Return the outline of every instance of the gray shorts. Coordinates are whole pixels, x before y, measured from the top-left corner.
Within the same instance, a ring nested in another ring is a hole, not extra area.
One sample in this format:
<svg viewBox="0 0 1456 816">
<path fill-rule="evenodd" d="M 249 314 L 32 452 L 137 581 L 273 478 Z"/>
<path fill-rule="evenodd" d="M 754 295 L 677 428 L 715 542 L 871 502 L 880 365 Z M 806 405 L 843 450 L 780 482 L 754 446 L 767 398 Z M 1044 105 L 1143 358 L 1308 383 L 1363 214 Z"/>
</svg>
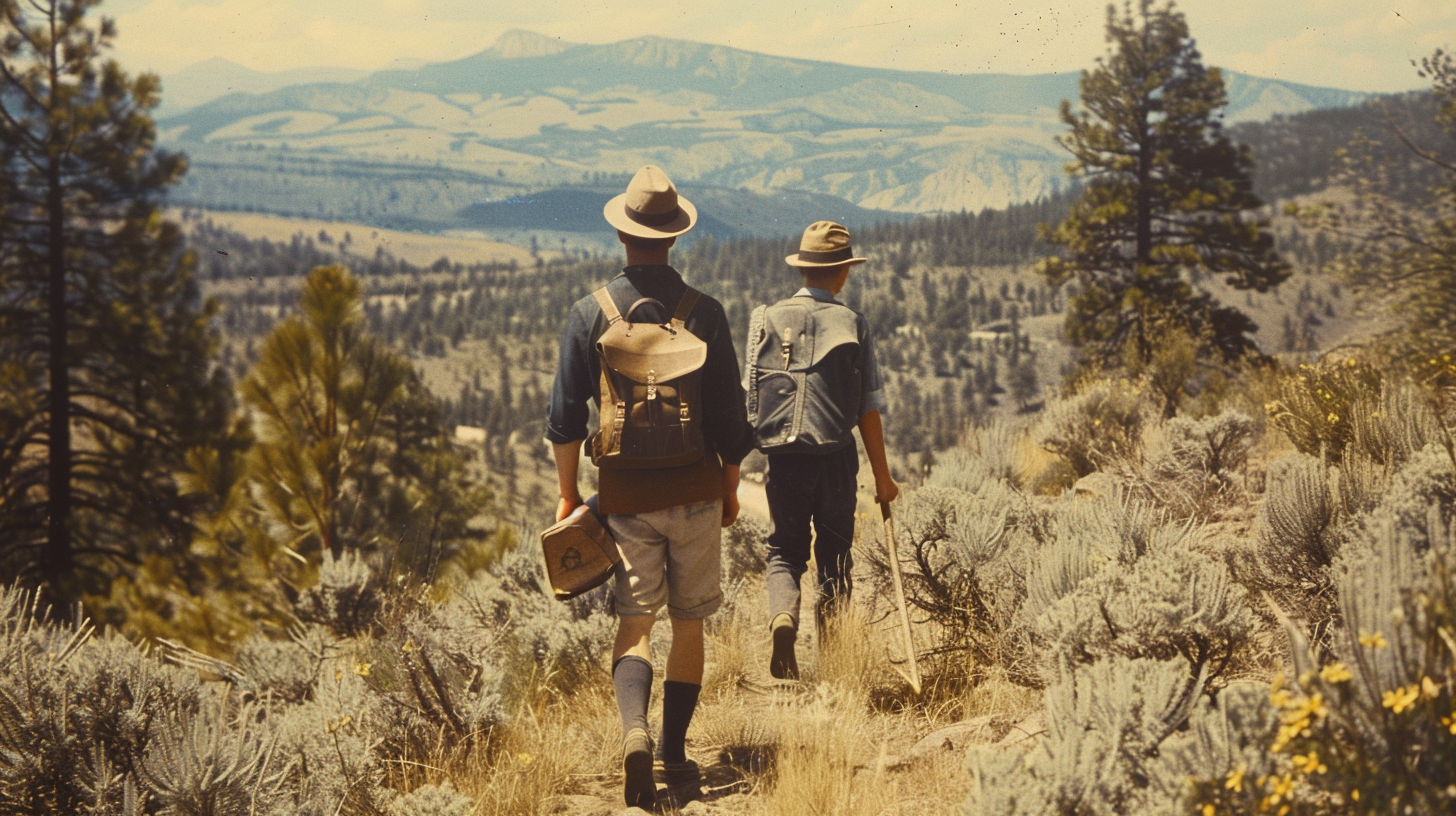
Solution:
<svg viewBox="0 0 1456 816">
<path fill-rule="evenodd" d="M 606 517 L 606 525 L 617 543 L 622 559 L 615 572 L 614 596 L 617 615 L 653 615 L 666 604 L 672 617 L 682 620 L 701 620 L 715 612 L 721 604 L 721 500 L 714 500 L 639 514 L 615 514 Z"/>
</svg>

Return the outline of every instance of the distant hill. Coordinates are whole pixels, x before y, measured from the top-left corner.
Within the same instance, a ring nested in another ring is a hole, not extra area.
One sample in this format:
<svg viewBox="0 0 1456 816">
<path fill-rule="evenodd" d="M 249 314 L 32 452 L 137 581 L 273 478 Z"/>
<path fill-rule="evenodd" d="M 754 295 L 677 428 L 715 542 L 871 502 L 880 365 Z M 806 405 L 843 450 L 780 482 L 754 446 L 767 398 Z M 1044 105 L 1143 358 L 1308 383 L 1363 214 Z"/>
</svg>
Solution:
<svg viewBox="0 0 1456 816">
<path fill-rule="evenodd" d="M 369 71 L 327 67 L 298 69 L 274 72 L 257 71 L 219 57 L 215 57 L 163 77 L 163 102 L 159 115 L 166 118 L 232 93 L 260 94 L 290 86 L 314 83 L 344 83 L 356 81 L 369 75 Z"/>
<path fill-rule="evenodd" d="M 381 71 L 353 82 L 313 82 L 261 93 L 233 93 L 159 121 L 168 144 L 193 152 L 207 146 L 209 165 L 194 172 L 227 173 L 229 149 L 253 162 L 261 153 L 454 169 L 498 180 L 499 189 L 476 198 L 472 205 L 589 180 L 596 174 L 628 174 L 645 162 L 661 163 L 680 182 L 766 193 L 796 189 L 835 197 L 866 209 L 911 212 L 975 210 L 1037 199 L 1062 187 L 1067 156 L 1053 140 L 1063 129 L 1055 113 L 1062 98 L 1077 98 L 1077 72 L 1022 76 L 898 71 L 785 58 L 687 41 L 650 36 L 606 45 L 575 44 L 515 30 L 473 57 L 406 70 Z M 1230 122 L 1359 104 L 1365 95 L 1228 73 Z"/>
</svg>

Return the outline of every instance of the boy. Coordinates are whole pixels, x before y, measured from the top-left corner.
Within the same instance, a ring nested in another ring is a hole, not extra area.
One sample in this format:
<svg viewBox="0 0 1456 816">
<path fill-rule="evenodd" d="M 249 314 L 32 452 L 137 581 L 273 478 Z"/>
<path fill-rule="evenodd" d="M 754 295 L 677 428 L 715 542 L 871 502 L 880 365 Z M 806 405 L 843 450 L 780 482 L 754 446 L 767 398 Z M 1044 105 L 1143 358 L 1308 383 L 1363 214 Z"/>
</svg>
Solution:
<svg viewBox="0 0 1456 816">
<path fill-rule="evenodd" d="M 804 286 L 793 297 L 755 312 L 749 340 L 749 420 L 755 427 L 756 445 L 768 455 L 766 494 L 774 530 L 769 538 L 766 578 L 773 645 L 769 673 L 778 679 L 798 679 L 795 643 L 799 624 L 800 580 L 807 568 L 812 538 L 817 567 L 816 621 L 820 622 L 849 596 L 859 460 L 851 429 L 858 427 L 874 475 L 876 501 L 887 504 L 899 494 L 886 462 L 881 413 L 887 407 L 865 317 L 833 298 L 844 286 L 851 267 L 868 259 L 853 256 L 848 229 L 836 223 L 820 220 L 804 230 L 799 251 L 785 259 L 802 274 Z"/>
</svg>

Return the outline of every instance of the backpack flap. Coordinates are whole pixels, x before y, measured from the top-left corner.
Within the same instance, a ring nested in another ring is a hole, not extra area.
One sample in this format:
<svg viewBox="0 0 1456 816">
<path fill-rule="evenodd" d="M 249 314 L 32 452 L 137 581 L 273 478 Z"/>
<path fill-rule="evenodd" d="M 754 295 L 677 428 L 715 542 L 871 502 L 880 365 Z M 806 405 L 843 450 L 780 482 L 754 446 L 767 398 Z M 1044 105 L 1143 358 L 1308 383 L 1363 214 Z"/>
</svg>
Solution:
<svg viewBox="0 0 1456 816">
<path fill-rule="evenodd" d="M 690 288 L 669 323 L 630 323 L 603 307 L 611 322 L 596 344 L 602 370 L 601 427 L 592 444 L 593 461 L 601 468 L 644 469 L 681 466 L 699 460 L 706 452 L 702 431 L 701 378 L 708 351 L 706 343 L 685 328 L 685 319 L 697 295 Z"/>
<path fill-rule="evenodd" d="M 624 321 L 612 324 L 598 341 L 597 347 L 604 363 L 613 371 L 640 383 L 646 383 L 650 376 L 658 382 L 674 379 L 701 368 L 707 357 L 707 345 L 685 329 L 655 324 L 629 324 Z"/>
<path fill-rule="evenodd" d="M 757 409 L 749 419 L 754 426 L 759 449 L 769 452 L 836 450 L 850 439 L 850 432 L 859 419 L 860 390 L 858 316 L 853 310 L 836 303 L 823 303 L 803 298 L 791 298 L 766 309 L 754 351 L 754 367 L 750 374 L 750 405 Z"/>
</svg>

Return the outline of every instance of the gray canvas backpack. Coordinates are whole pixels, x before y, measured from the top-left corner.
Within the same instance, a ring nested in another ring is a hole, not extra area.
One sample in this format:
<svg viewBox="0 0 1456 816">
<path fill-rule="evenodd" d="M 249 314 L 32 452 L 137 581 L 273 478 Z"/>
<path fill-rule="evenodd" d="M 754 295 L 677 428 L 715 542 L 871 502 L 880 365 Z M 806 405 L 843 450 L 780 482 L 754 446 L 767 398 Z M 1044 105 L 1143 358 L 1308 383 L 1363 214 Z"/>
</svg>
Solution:
<svg viewBox="0 0 1456 816">
<path fill-rule="evenodd" d="M 857 313 L 842 304 L 818 301 L 808 297 L 791 297 L 770 306 L 760 306 L 751 314 L 748 343 L 748 418 L 755 431 L 757 449 L 769 453 L 802 452 L 830 452 L 852 441 L 851 432 L 859 420 L 862 376 Z"/>
</svg>

